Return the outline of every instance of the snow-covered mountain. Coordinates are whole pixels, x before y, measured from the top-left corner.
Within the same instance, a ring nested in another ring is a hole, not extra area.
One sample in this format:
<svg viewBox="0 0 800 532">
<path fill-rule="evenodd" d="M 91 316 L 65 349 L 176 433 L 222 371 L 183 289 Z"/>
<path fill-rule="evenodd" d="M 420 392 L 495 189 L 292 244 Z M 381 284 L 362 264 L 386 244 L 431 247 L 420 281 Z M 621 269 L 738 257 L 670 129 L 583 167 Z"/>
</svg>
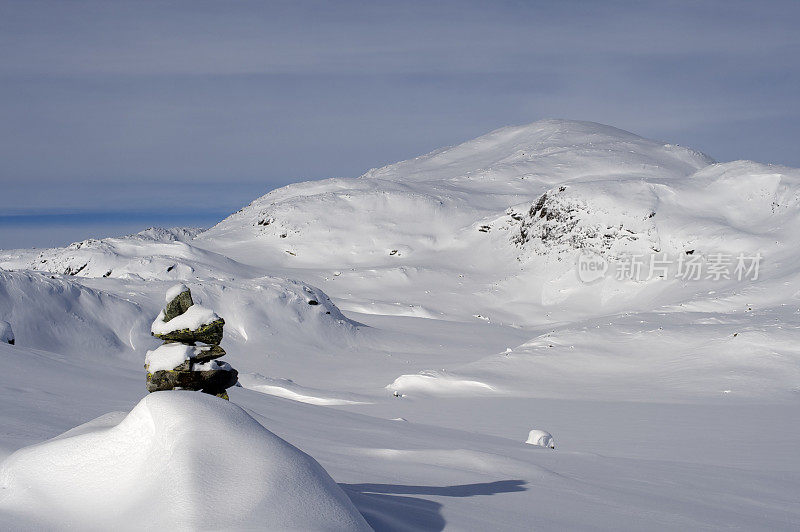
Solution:
<svg viewBox="0 0 800 532">
<path fill-rule="evenodd" d="M 610 208 L 612 217 L 641 207 L 640 203 L 647 203 L 647 188 L 683 179 L 714 162 L 709 157 L 689 149 L 650 141 L 617 129 L 590 123 L 548 120 L 525 126 L 504 128 L 457 146 L 367 172 L 358 179 L 335 179 L 291 185 L 267 194 L 198 237 L 199 241 L 245 259 L 257 245 L 257 254 L 285 264 L 319 264 L 320 257 L 338 266 L 370 266 L 420 262 L 427 264 L 432 258 L 456 256 L 466 248 L 485 247 L 487 242 L 507 247 L 509 239 L 491 232 L 491 226 L 505 221 L 511 234 L 523 224 L 519 217 L 549 191 L 570 185 L 576 195 L 601 190 L 618 201 L 598 199 L 597 208 Z M 485 265 L 490 272 L 504 266 L 496 261 Z"/>
<path fill-rule="evenodd" d="M 719 163 L 693 149 L 649 140 L 615 128 L 587 122 L 546 120 L 524 126 L 506 127 L 465 143 L 348 178 L 298 183 L 270 192 L 206 231 L 152 229 L 132 236 L 80 242 L 58 250 L 0 250 L 0 316 L 17 341 L 0 349 L 14 382 L 0 383 L 0 396 L 15 408 L 0 413 L 7 435 L 0 446 L 10 451 L 58 433 L 112 409 L 129 410 L 144 395 L 143 355 L 157 343 L 149 337 L 149 325 L 163 303 L 163 293 L 178 280 L 226 319 L 225 350 L 242 377 L 230 396 L 270 430 L 311 453 L 343 487 L 372 526 L 387 529 L 600 527 L 616 529 L 741 526 L 769 529 L 798 526 L 800 513 L 785 502 L 800 495 L 800 463 L 796 458 L 800 349 L 797 343 L 800 289 L 800 170 L 746 161 Z M 530 429 L 545 429 L 555 435 L 556 451 L 533 449 L 523 443 Z M 78 392 L 105 382 L 94 395 Z"/>
</svg>

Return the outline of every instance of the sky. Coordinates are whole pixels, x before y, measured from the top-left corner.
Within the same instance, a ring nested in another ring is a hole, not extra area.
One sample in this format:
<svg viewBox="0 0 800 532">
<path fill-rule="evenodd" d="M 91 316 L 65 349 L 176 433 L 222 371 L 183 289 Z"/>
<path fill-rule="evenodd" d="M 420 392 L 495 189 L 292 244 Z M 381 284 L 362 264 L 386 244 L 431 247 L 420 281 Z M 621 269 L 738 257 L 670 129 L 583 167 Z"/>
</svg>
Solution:
<svg viewBox="0 0 800 532">
<path fill-rule="evenodd" d="M 600 121 L 647 137 L 694 147 L 721 161 L 747 159 L 800 167 L 800 2 L 676 1 L 507 1 L 463 2 L 146 1 L 0 0 L 0 248 L 61 246 L 85 238 L 127 234 L 153 226 L 209 226 L 274 188 L 296 181 L 361 175 L 365 171 L 473 138 L 497 128 L 548 118 Z"/>
</svg>

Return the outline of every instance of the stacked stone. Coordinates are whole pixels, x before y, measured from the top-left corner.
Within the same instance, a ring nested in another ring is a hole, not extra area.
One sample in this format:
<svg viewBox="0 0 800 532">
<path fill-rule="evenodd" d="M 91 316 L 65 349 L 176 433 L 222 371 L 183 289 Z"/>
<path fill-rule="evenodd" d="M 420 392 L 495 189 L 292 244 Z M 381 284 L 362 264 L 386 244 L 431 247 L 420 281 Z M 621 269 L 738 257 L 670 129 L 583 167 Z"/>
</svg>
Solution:
<svg viewBox="0 0 800 532">
<path fill-rule="evenodd" d="M 227 353 L 219 346 L 223 336 L 224 320 L 212 311 L 194 303 L 189 289 L 182 284 L 167 291 L 167 304 L 152 325 L 151 334 L 164 341 L 163 345 L 147 354 L 145 361 L 147 373 L 147 390 L 151 392 L 176 389 L 194 390 L 228 399 L 226 390 L 237 383 L 239 373 L 227 363 L 218 359 Z"/>
</svg>

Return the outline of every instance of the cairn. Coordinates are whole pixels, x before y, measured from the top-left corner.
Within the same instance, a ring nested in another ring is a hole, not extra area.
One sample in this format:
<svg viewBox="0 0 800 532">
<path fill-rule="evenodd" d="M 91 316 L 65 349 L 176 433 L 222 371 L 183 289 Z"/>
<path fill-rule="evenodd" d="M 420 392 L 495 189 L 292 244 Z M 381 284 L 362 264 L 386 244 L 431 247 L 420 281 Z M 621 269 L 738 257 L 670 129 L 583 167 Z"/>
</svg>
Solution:
<svg viewBox="0 0 800 532">
<path fill-rule="evenodd" d="M 152 324 L 151 334 L 165 342 L 156 349 L 147 352 L 145 363 L 147 388 L 149 392 L 177 389 L 194 390 L 228 399 L 226 390 L 237 383 L 239 373 L 227 363 L 218 359 L 227 353 L 219 346 L 223 336 L 224 320 L 212 310 L 194 303 L 189 288 L 181 284 L 167 291 L 166 306 Z"/>
</svg>

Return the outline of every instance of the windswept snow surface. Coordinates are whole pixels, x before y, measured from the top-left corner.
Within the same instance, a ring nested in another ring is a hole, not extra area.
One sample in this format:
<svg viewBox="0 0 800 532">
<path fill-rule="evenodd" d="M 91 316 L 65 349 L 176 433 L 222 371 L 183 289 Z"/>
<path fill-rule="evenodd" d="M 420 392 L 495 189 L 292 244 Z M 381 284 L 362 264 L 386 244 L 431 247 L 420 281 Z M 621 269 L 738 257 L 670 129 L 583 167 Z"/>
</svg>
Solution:
<svg viewBox="0 0 800 532">
<path fill-rule="evenodd" d="M 158 345 L 149 332 L 170 288 L 183 282 L 197 299 L 225 319 L 225 358 L 240 371 L 240 386 L 230 390 L 231 399 L 268 430 L 312 455 L 340 485 L 370 525 L 379 530 L 702 529 L 794 530 L 800 527 L 800 343 L 800 170 L 746 161 L 719 163 L 689 148 L 648 140 L 614 128 L 586 122 L 547 120 L 524 126 L 504 128 L 474 140 L 350 178 L 298 183 L 268 193 L 207 231 L 151 230 L 128 237 L 86 241 L 62 249 L 0 251 L 0 318 L 13 328 L 17 345 L 0 344 L 6 378 L 0 384 L 0 455 L 47 439 L 109 411 L 131 411 L 144 395 L 144 354 Z M 46 496 L 10 487 L 0 495 L 27 508 L 45 508 Z M 546 429 L 559 440 L 556 450 L 525 444 L 532 428 Z M 758 270 L 735 271 L 739 261 L 759 257 Z M 31 514 L 0 514 L 23 527 Z M 701 269 L 701 276 L 685 275 L 688 267 Z M 57 513 L 37 515 L 44 524 Z M 262 526 L 243 517 L 242 526 Z"/>
</svg>

